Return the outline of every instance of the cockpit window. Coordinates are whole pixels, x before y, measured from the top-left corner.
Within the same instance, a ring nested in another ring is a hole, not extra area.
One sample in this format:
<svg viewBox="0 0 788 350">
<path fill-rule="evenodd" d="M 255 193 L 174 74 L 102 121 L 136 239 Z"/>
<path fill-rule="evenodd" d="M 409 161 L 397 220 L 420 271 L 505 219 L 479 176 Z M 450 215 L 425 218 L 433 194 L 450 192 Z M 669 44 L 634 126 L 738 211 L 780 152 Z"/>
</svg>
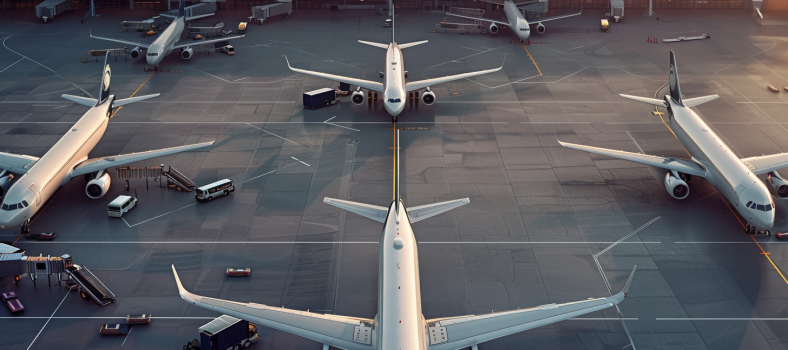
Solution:
<svg viewBox="0 0 788 350">
<path fill-rule="evenodd" d="M 772 210 L 772 206 L 771 204 L 767 204 L 765 207 L 765 211 L 770 211 Z"/>
<path fill-rule="evenodd" d="M 773 208 L 772 204 L 770 203 L 765 205 L 754 203 L 751 201 L 749 201 L 746 206 L 749 208 L 756 210 L 763 211 L 767 212 L 772 210 Z"/>
<path fill-rule="evenodd" d="M 761 211 L 765 211 L 765 209 L 764 205 L 761 204 L 757 204 L 757 208 L 756 209 Z"/>
<path fill-rule="evenodd" d="M 747 208 L 752 207 L 750 206 L 754 203 L 752 201 L 748 201 L 748 204 L 747 202 L 746 207 L 749 207 Z"/>
<path fill-rule="evenodd" d="M 397 98 L 398 99 L 390 99 L 392 98 L 388 99 L 388 102 L 393 103 L 401 102 L 401 99 Z"/>
<path fill-rule="evenodd" d="M 9 211 L 16 210 L 17 208 L 17 204 L 11 204 L 8 209 Z"/>
<path fill-rule="evenodd" d="M 8 210 L 8 205 L 6 204 L 2 204 L 2 205 L 1 209 L 4 210 Z"/>
<path fill-rule="evenodd" d="M 25 201 L 23 200 L 21 204 L 25 206 L 23 207 L 27 207 L 30 205 Z"/>
</svg>

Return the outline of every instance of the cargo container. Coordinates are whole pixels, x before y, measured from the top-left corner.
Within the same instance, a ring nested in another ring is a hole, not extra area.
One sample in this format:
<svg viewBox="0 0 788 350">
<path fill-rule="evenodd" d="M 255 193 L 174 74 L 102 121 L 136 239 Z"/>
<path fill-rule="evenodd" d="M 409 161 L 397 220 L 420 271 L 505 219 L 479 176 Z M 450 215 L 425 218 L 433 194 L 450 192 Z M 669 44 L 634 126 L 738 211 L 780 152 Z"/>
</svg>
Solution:
<svg viewBox="0 0 788 350">
<path fill-rule="evenodd" d="M 73 9 L 73 0 L 46 0 L 36 6 L 36 17 L 41 20 L 41 22 L 45 23 L 52 19 L 56 16 L 67 10 Z"/>
<path fill-rule="evenodd" d="M 257 329 L 255 325 L 247 321 L 226 315 L 222 315 L 208 323 L 198 329 L 201 339 L 200 347 L 204 350 L 222 350 L 246 348 L 258 340 Z"/>
<path fill-rule="evenodd" d="M 252 6 L 252 16 L 249 17 L 249 22 L 256 23 L 261 25 L 269 18 L 278 15 L 287 18 L 292 12 L 292 0 L 277 0 L 276 3 L 258 6 Z"/>
<path fill-rule="evenodd" d="M 623 17 L 624 15 L 624 0 L 612 0 L 610 1 L 611 5 L 611 8 L 610 17 L 613 18 L 614 22 L 618 23 Z"/>
<path fill-rule="evenodd" d="M 305 108 L 312 109 L 316 109 L 325 106 L 336 104 L 339 100 L 334 89 L 327 88 L 320 89 L 304 93 L 303 96 L 303 104 Z"/>
</svg>

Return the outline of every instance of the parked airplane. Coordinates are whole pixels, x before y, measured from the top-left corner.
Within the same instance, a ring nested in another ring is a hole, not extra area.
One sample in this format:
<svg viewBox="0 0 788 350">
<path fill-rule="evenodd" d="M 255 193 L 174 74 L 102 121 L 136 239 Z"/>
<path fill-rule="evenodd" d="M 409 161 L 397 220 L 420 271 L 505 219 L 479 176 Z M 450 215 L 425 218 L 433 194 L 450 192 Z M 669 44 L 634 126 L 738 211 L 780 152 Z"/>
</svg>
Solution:
<svg viewBox="0 0 788 350">
<path fill-rule="evenodd" d="M 190 59 L 193 55 L 193 49 L 191 46 L 195 44 L 207 44 L 231 40 L 244 37 L 246 35 L 227 37 L 223 37 L 215 39 L 197 41 L 193 43 L 174 45 L 180 40 L 187 21 L 191 21 L 195 19 L 213 15 L 209 14 L 190 17 L 185 17 L 184 12 L 185 0 L 180 0 L 178 15 L 153 43 L 147 44 L 119 39 L 102 37 L 90 35 L 93 38 L 121 43 L 135 46 L 130 53 L 131 57 L 135 59 L 139 57 L 143 48 L 146 52 L 146 59 L 147 63 L 154 66 L 158 66 L 168 54 L 175 50 L 180 50 L 180 56 L 185 60 Z"/>
<path fill-rule="evenodd" d="M 511 0 L 504 0 L 502 4 L 507 21 L 500 21 L 487 18 L 448 12 L 444 13 L 447 15 L 490 23 L 489 32 L 495 35 L 499 30 L 498 25 L 506 26 L 512 29 L 521 41 L 526 41 L 529 37 L 531 33 L 529 22 L 525 18 L 515 2 Z M 582 14 L 582 6 L 581 12 L 557 16 L 538 18 L 536 30 L 539 34 L 543 34 L 547 28 L 542 24 L 545 22 L 576 16 Z"/>
<path fill-rule="evenodd" d="M 355 85 L 359 88 L 352 94 L 351 99 L 354 104 L 358 105 L 364 103 L 364 95 L 360 89 L 364 88 L 373 91 L 383 93 L 384 106 L 395 122 L 399 114 L 404 110 L 407 99 L 407 93 L 427 88 L 420 98 L 425 104 L 432 105 L 435 101 L 435 94 L 431 91 L 430 86 L 499 71 L 502 67 L 492 69 L 418 81 L 406 83 L 407 73 L 404 69 L 404 62 L 401 50 L 429 42 L 426 40 L 398 45 L 394 39 L 393 6 L 392 9 L 392 39 L 390 44 L 377 43 L 357 40 L 361 43 L 387 50 L 386 59 L 383 67 L 392 67 L 381 74 L 384 79 L 383 83 L 294 68 L 290 66 L 289 62 L 285 56 L 289 68 L 293 71 L 322 78 Z"/>
<path fill-rule="evenodd" d="M 634 268 L 621 292 L 611 296 L 561 304 L 550 304 L 529 308 L 502 312 L 425 320 L 422 313 L 417 247 L 417 243 L 411 224 L 469 203 L 467 198 L 406 208 L 401 199 L 399 181 L 399 134 L 397 130 L 395 140 L 394 199 L 388 208 L 343 200 L 324 198 L 325 203 L 383 223 L 383 230 L 380 242 L 380 255 L 378 293 L 378 314 L 372 319 L 299 311 L 253 303 L 242 303 L 201 296 L 190 293 L 183 287 L 174 265 L 172 267 L 180 295 L 188 303 L 253 322 L 257 324 L 310 339 L 323 344 L 325 350 L 330 346 L 347 350 L 453 350 L 471 347 L 475 350 L 477 344 L 519 332 L 601 310 L 619 304 L 625 298 L 635 272 Z"/>
<path fill-rule="evenodd" d="M 662 157 L 574 144 L 558 141 L 562 146 L 570 148 L 627 160 L 662 168 L 667 170 L 664 181 L 666 189 L 673 198 L 684 199 L 689 195 L 688 184 L 693 176 L 702 177 L 718 190 L 733 206 L 740 215 L 747 221 L 745 231 L 750 234 L 754 234 L 756 230 L 768 235 L 775 222 L 775 206 L 768 188 L 759 180 L 758 175 L 767 174 L 767 180 L 778 198 L 788 198 L 788 182 L 775 171 L 788 166 L 788 153 L 784 153 L 739 159 L 713 130 L 691 108 L 718 98 L 717 94 L 683 100 L 680 90 L 675 54 L 670 51 L 669 95 L 665 95 L 662 100 L 621 94 L 622 97 L 667 109 L 668 120 L 661 119 L 690 155 L 690 160 L 667 157 Z"/>
<path fill-rule="evenodd" d="M 115 108 L 159 96 L 158 93 L 150 95 L 119 99 L 110 94 L 111 71 L 105 57 L 98 99 L 64 94 L 61 96 L 70 101 L 90 108 L 50 150 L 40 158 L 32 156 L 0 152 L 0 198 L 2 202 L 0 209 L 0 230 L 22 225 L 22 233 L 29 233 L 29 222 L 58 188 L 69 182 L 72 178 L 84 175 L 87 182 L 86 189 L 87 196 L 93 199 L 98 199 L 107 193 L 111 182 L 110 176 L 106 169 L 161 156 L 192 150 L 213 145 L 213 141 L 202 143 L 137 153 L 90 159 L 86 158 L 102 137 Z M 8 172 L 23 175 L 12 184 L 13 175 L 4 175 Z"/>
</svg>

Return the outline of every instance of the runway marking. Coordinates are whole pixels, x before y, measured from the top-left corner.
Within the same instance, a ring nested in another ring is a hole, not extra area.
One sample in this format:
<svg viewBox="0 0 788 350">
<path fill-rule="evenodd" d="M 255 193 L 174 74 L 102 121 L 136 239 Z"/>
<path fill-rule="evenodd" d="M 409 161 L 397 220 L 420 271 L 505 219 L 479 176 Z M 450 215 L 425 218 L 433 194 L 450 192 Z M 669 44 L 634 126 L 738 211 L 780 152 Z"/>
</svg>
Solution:
<svg viewBox="0 0 788 350">
<path fill-rule="evenodd" d="M 56 313 L 69 294 L 68 291 L 66 294 L 52 314 L 47 320 L 47 321 L 41 329 L 26 350 L 30 350 L 33 345 L 37 339 Z"/>
<path fill-rule="evenodd" d="M 335 116 L 331 118 L 330 118 L 327 120 L 323 122 L 323 123 L 334 126 L 351 130 L 355 131 L 360 132 L 360 130 L 352 128 L 339 125 L 338 125 L 334 123 L 330 123 L 329 121 L 334 119 L 337 117 Z"/>
<path fill-rule="evenodd" d="M 51 92 L 44 93 L 33 95 L 31 96 L 38 96 L 50 94 L 54 94 L 55 93 L 69 91 L 74 89 L 73 87 L 71 88 L 62 90 Z M 2 72 L 1 70 L 0 72 Z"/>
<path fill-rule="evenodd" d="M 187 68 L 204 74 L 209 76 L 223 81 L 227 83 L 251 84 L 268 84 L 281 82 L 295 76 L 299 75 L 301 73 L 287 76 L 284 78 L 272 81 L 258 82 L 239 82 L 231 81 L 209 73 L 196 69 L 191 68 Z M 214 103 L 216 102 L 204 101 L 201 103 Z"/>
<path fill-rule="evenodd" d="M 130 334 L 133 330 L 134 327 L 130 327 L 126 337 L 125 336 L 123 343 L 122 341 L 121 347 L 123 346 L 130 335 Z"/>
<path fill-rule="evenodd" d="M 426 70 L 450 63 L 458 60 L 462 60 L 471 57 L 485 53 L 493 51 L 499 48 L 509 46 L 508 43 L 507 45 L 503 45 L 484 51 L 473 54 L 456 59 L 441 63 L 425 68 L 425 70 Z"/>
<path fill-rule="evenodd" d="M 193 203 L 180 208 L 179 208 L 163 214 L 157 216 L 132 225 L 128 224 L 125 219 L 123 221 L 131 228 L 150 221 L 164 216 L 180 210 L 189 207 L 196 205 L 196 203 Z M 75 243 L 77 242 L 73 242 L 71 243 Z"/>
<path fill-rule="evenodd" d="M 460 46 L 463 48 L 479 52 L 482 52 L 483 50 L 476 49 L 463 46 Z"/>
<path fill-rule="evenodd" d="M 14 241 L 11 245 L 14 246 L 12 245 L 16 244 L 23 235 L 21 233 Z"/>
<path fill-rule="evenodd" d="M 529 57 L 539 73 L 539 77 L 543 75 L 537 64 L 524 44 L 522 44 L 522 46 L 525 50 Z"/>
<path fill-rule="evenodd" d="M 224 241 L 220 242 L 214 241 L 34 241 L 26 242 L 26 241 L 19 244 L 379 244 L 379 241 Z M 609 244 L 617 242 L 518 242 L 448 242 L 417 242 L 417 244 Z M 618 244 L 662 244 L 662 242 L 618 242 Z M 134 225 L 133 226 L 152 220 L 170 213 L 170 212 Z M 173 211 L 184 209 L 180 208 Z"/>
<path fill-rule="evenodd" d="M 271 135 L 279 138 L 297 145 L 302 146 L 302 145 L 283 137 L 272 133 L 261 128 L 255 126 L 250 123 L 245 123 L 248 125 L 254 128 L 262 131 Z"/>
<path fill-rule="evenodd" d="M 761 255 L 765 256 L 774 268 L 782 278 L 786 284 L 788 284 L 788 280 L 782 272 L 776 265 L 770 257 L 764 250 L 757 240 L 756 241 L 753 235 L 749 235 L 752 240 L 758 247 L 761 253 Z M 726 207 L 732 212 L 734 216 L 743 228 L 745 228 L 745 225 L 739 217 L 739 216 L 732 208 L 723 197 L 723 203 L 725 203 Z"/>
<path fill-rule="evenodd" d="M 657 321 L 788 321 L 788 318 L 656 318 Z"/>
<path fill-rule="evenodd" d="M 42 67 L 50 71 L 63 79 L 74 86 L 82 91 L 91 98 L 95 98 L 88 92 L 78 85 L 74 83 L 62 75 L 58 73 L 50 68 L 36 61 L 9 48 L 6 44 L 6 40 L 12 36 L 7 36 L 9 37 L 4 38 L 2 42 L 3 46 L 8 50 L 32 62 L 37 64 Z"/>
<path fill-rule="evenodd" d="M 296 158 L 291 156 L 292 159 L 296 160 L 296 161 L 301 163 L 307 166 L 311 166 L 310 165 Z"/>
<path fill-rule="evenodd" d="M 619 317 L 603 318 L 583 318 L 581 317 L 577 318 L 571 318 L 567 320 L 583 321 L 587 321 L 585 320 L 592 321 L 600 321 L 621 320 L 636 321 L 640 319 L 638 318 L 623 318 Z"/>
<path fill-rule="evenodd" d="M 1 73 L 10 68 L 17 63 L 23 60 L 24 60 L 24 58 L 20 58 L 19 60 L 13 63 L 7 67 L 2 70 L 0 70 L 0 74 Z"/>
<path fill-rule="evenodd" d="M 672 243 L 679 244 L 752 244 L 756 243 L 765 244 L 788 244 L 788 241 L 777 241 L 759 242 L 739 241 L 741 242 L 733 241 L 690 241 L 678 241 Z"/>
<path fill-rule="evenodd" d="M 635 230 L 631 232 L 627 235 L 615 242 L 613 244 L 596 254 L 593 256 L 596 258 L 600 256 L 622 242 L 645 228 L 651 224 L 655 222 L 661 218 L 663 216 L 658 216 L 644 224 Z"/>
</svg>

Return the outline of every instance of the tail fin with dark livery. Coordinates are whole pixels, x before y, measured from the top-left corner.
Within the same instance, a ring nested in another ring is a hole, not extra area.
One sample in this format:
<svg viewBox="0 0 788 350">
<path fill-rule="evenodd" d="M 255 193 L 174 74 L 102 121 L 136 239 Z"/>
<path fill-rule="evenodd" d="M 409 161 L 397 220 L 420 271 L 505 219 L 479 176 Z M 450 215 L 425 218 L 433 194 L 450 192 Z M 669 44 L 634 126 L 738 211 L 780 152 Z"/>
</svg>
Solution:
<svg viewBox="0 0 788 350">
<path fill-rule="evenodd" d="M 670 95 L 674 102 L 680 106 L 684 106 L 682 99 L 680 88 L 679 79 L 677 70 L 677 66 L 675 56 L 675 54 L 671 49 L 670 54 L 670 64 L 669 83 Z"/>
<path fill-rule="evenodd" d="M 90 108 L 99 106 L 109 100 L 111 95 L 110 91 L 111 71 L 108 61 L 109 55 L 106 55 L 100 82 L 99 87 L 99 98 L 97 99 L 85 97 L 66 94 L 62 94 L 61 97 L 77 104 Z M 131 103 L 140 101 L 159 96 L 161 94 L 157 93 L 156 94 L 134 97 L 123 99 L 118 99 L 111 101 L 112 106 L 110 108 L 119 107 Z"/>
<path fill-rule="evenodd" d="M 108 99 L 110 95 L 110 90 L 111 70 L 108 61 L 109 53 L 105 57 L 105 61 L 103 71 L 101 77 L 99 96 L 97 105 L 99 105 Z"/>
<path fill-rule="evenodd" d="M 185 0 L 180 0 L 179 3 L 179 7 L 177 15 L 176 19 L 177 18 L 184 17 L 185 15 Z"/>
</svg>

